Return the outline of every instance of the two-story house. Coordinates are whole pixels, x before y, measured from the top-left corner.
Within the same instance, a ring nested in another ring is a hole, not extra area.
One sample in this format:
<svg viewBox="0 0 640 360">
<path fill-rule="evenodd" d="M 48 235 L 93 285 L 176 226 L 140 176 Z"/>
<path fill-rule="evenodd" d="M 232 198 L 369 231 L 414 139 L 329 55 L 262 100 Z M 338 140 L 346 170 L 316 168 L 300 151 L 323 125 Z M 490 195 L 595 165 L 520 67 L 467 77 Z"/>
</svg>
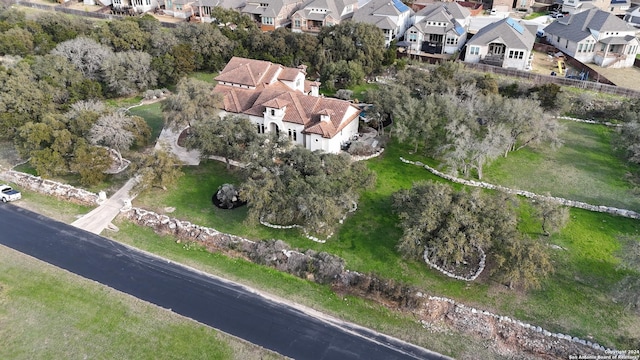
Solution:
<svg viewBox="0 0 640 360">
<path fill-rule="evenodd" d="M 352 20 L 358 22 L 362 22 L 375 25 L 383 31 L 385 39 L 385 45 L 389 46 L 391 42 L 404 36 L 406 29 L 412 25 L 414 11 L 399 0 L 372 0 L 360 7 L 355 11 Z"/>
<path fill-rule="evenodd" d="M 547 41 L 566 54 L 584 63 L 594 63 L 603 67 L 624 68 L 633 66 L 634 61 L 639 49 L 639 42 L 636 36 L 636 29 L 611 13 L 597 9 L 590 9 L 555 21 L 545 28 L 545 36 Z"/>
<path fill-rule="evenodd" d="M 531 68 L 532 56 L 531 52 L 535 41 L 535 35 L 537 31 L 537 25 L 529 25 L 520 23 L 511 18 L 506 18 L 490 24 L 482 28 L 467 42 L 464 62 L 475 63 L 483 63 L 506 68 L 511 68 L 521 70 L 528 70 Z"/>
<path fill-rule="evenodd" d="M 240 12 L 251 15 L 263 31 L 271 31 L 281 27 L 288 27 L 291 21 L 290 18 L 297 9 L 300 4 L 302 4 L 303 0 L 248 0 L 245 6 Z"/>
<path fill-rule="evenodd" d="M 264 61 L 233 57 L 216 78 L 217 84 L 213 92 L 223 94 L 223 107 L 221 115 L 236 114 L 247 117 L 255 126 L 259 133 L 274 133 L 289 137 L 292 142 L 313 151 L 317 150 L 332 153 L 338 153 L 344 144 L 350 141 L 358 132 L 359 108 L 347 101 L 319 96 L 319 83 L 305 80 L 306 72 L 304 67 L 290 68 Z"/>
<path fill-rule="evenodd" d="M 304 32 L 315 33 L 319 32 L 321 27 L 326 26 L 338 25 L 341 21 L 349 19 L 353 16 L 354 11 L 358 8 L 358 0 L 309 0 L 301 5 L 301 9 L 295 12 L 291 18 L 291 28 L 293 32 Z"/>
<path fill-rule="evenodd" d="M 429 4 L 421 10 L 416 13 L 414 17 L 414 24 L 409 28 L 405 34 L 405 43 L 409 43 L 410 51 L 436 55 L 452 54 L 460 50 L 465 44 L 467 37 L 467 30 L 469 26 L 471 15 L 469 10 L 461 6 L 456 2 L 442 2 L 438 3 Z"/>
</svg>

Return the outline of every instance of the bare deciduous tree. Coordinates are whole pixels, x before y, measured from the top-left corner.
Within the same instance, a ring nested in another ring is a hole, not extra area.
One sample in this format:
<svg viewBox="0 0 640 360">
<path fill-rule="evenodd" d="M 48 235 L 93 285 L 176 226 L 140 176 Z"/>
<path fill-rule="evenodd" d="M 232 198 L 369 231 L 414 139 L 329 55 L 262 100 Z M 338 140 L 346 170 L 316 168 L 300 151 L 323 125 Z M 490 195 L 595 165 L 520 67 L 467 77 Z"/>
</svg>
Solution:
<svg viewBox="0 0 640 360">
<path fill-rule="evenodd" d="M 94 80 L 101 80 L 101 74 L 103 63 L 108 59 L 114 56 L 113 52 L 108 46 L 102 45 L 91 39 L 84 37 L 78 37 L 74 39 L 65 41 L 57 45 L 50 53 L 62 56 L 68 59 L 76 68 L 82 72 L 84 76 Z"/>
<path fill-rule="evenodd" d="M 132 118 L 126 115 L 122 112 L 115 112 L 100 117 L 92 127 L 88 135 L 88 140 L 95 145 L 101 145 L 109 147 L 115 151 L 121 166 L 123 162 L 121 151 L 128 149 L 134 143 L 136 136 L 130 129 L 133 124 Z"/>
</svg>

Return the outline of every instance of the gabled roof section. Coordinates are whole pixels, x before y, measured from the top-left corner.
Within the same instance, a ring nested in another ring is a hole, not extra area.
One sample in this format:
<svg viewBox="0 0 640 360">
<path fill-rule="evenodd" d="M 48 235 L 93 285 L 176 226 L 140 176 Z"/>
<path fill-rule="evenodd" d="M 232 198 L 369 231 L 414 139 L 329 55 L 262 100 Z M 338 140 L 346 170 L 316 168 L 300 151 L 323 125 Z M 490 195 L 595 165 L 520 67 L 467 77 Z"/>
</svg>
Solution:
<svg viewBox="0 0 640 360">
<path fill-rule="evenodd" d="M 445 11 L 452 17 L 457 20 L 462 20 L 472 15 L 467 8 L 463 7 L 456 2 L 440 2 L 436 3 L 429 4 L 422 9 L 416 13 L 416 17 L 422 17 L 420 16 L 428 17 L 432 14 L 438 12 Z"/>
<path fill-rule="evenodd" d="M 592 32 L 598 32 L 635 31 L 635 29 L 627 23 L 610 13 L 596 8 L 577 13 L 565 18 L 553 22 L 545 28 L 545 33 L 550 35 L 557 36 L 574 42 L 578 42 L 592 36 Z"/>
<path fill-rule="evenodd" d="M 356 0 L 307 0 L 296 13 L 307 19 L 320 21 L 325 19 L 326 17 L 331 16 L 332 18 L 341 20 L 352 16 L 352 11 L 343 15 L 343 13 L 348 5 L 352 6 L 357 5 L 358 1 Z M 317 12 L 312 9 L 326 9 L 326 12 Z"/>
<path fill-rule="evenodd" d="M 470 45 L 486 45 L 499 39 L 509 48 L 518 49 L 532 49 L 535 39 L 535 34 L 537 30 L 537 26 L 533 25 L 525 25 L 518 23 L 522 30 L 521 33 L 520 28 L 513 26 L 513 19 L 510 18 L 506 18 L 490 24 L 480 29 L 476 35 L 467 43 Z"/>
<path fill-rule="evenodd" d="M 266 83 L 271 83 L 273 80 L 274 64 L 264 61 L 233 57 L 215 79 L 217 82 L 224 82 L 252 87 L 256 87 Z"/>
<path fill-rule="evenodd" d="M 278 80 L 293 81 L 295 80 L 300 73 L 300 69 L 292 68 L 284 68 L 280 73 L 278 76 Z"/>
<path fill-rule="evenodd" d="M 404 13 L 413 13 L 412 10 L 397 0 L 392 1 L 388 0 L 372 0 L 356 10 L 353 16 L 353 20 L 359 22 L 363 22 L 377 25 L 384 24 L 388 27 L 383 27 L 383 29 L 394 29 L 399 25 L 394 23 L 390 20 L 384 22 L 380 19 L 399 16 Z M 394 25 L 389 28 L 389 23 Z M 398 3 L 399 3 L 405 6 L 400 6 Z"/>
<path fill-rule="evenodd" d="M 280 14 L 285 6 L 288 5 L 300 2 L 300 0 L 253 0 L 248 2 L 241 12 L 244 13 L 248 13 L 256 15 L 269 16 L 275 17 Z"/>
</svg>

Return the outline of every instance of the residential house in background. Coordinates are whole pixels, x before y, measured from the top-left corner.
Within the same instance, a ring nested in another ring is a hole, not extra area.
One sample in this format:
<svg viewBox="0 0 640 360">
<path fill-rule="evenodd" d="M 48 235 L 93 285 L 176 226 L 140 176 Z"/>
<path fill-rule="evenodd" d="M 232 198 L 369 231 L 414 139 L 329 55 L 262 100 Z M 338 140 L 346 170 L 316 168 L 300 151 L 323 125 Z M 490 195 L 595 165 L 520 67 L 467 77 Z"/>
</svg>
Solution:
<svg viewBox="0 0 640 360">
<path fill-rule="evenodd" d="M 159 8 L 159 4 L 158 0 L 112 0 L 112 7 L 115 12 L 124 12 L 143 13 L 151 11 Z"/>
<path fill-rule="evenodd" d="M 461 49 L 465 43 L 467 38 L 467 32 L 470 22 L 471 14 L 469 10 L 463 7 L 456 2 L 441 2 L 428 5 L 414 15 L 414 23 L 406 32 L 404 44 L 408 44 L 408 47 L 412 53 L 416 53 L 438 55 L 453 54 Z"/>
<path fill-rule="evenodd" d="M 263 31 L 271 31 L 281 27 L 288 27 L 291 21 L 290 18 L 296 10 L 303 0 L 248 0 L 245 6 L 240 12 L 251 15 Z"/>
<path fill-rule="evenodd" d="M 385 45 L 389 46 L 392 41 L 403 37 L 407 28 L 409 28 L 412 24 L 414 11 L 399 0 L 372 0 L 360 7 L 354 12 L 353 21 L 367 23 L 375 25 L 383 31 L 385 39 Z"/>
<path fill-rule="evenodd" d="M 304 66 L 297 68 L 290 68 L 264 61 L 233 57 L 216 78 L 217 84 L 213 92 L 223 94 L 223 107 L 221 115 L 234 114 L 245 116 L 254 124 L 259 133 L 274 133 L 289 137 L 292 142 L 313 151 L 318 150 L 335 154 L 358 133 L 359 108 L 347 101 L 319 96 L 319 83 L 305 80 L 306 72 Z"/>
<path fill-rule="evenodd" d="M 337 25 L 342 21 L 351 18 L 354 12 L 358 7 L 358 0 L 310 0 L 301 5 L 301 9 L 295 12 L 291 18 L 291 28 L 293 32 L 306 32 L 315 33 L 319 32 L 321 27 Z"/>
<path fill-rule="evenodd" d="M 602 67 L 625 68 L 633 66 L 634 61 L 639 48 L 639 42 L 636 36 L 636 29 L 625 21 L 608 12 L 598 9 L 590 9 L 555 21 L 544 29 L 546 40 L 561 51 L 584 63 L 594 63 Z"/>
<path fill-rule="evenodd" d="M 591 9 L 600 9 L 611 13 L 615 15 L 624 15 L 630 8 L 631 4 L 630 0 L 562 0 L 562 11 L 570 14 L 574 14 Z"/>
<path fill-rule="evenodd" d="M 624 21 L 637 28 L 640 28 L 640 6 L 634 6 L 633 8 L 629 9 L 624 17 Z"/>
<path fill-rule="evenodd" d="M 482 28 L 467 42 L 464 61 L 472 63 L 483 63 L 506 68 L 511 68 L 521 70 L 528 70 L 531 68 L 532 56 L 531 52 L 535 41 L 535 35 L 537 31 L 537 25 L 530 25 L 522 24 L 511 18 L 506 18 L 490 24 Z"/>
<path fill-rule="evenodd" d="M 193 6 L 195 10 L 192 19 L 199 22 L 208 23 L 213 22 L 215 19 L 211 17 L 212 12 L 215 7 L 221 7 L 226 9 L 239 10 L 246 5 L 245 4 L 244 0 L 197 0 Z"/>
<path fill-rule="evenodd" d="M 195 11 L 195 0 L 164 0 L 164 14 L 172 16 L 176 18 L 187 19 L 193 15 Z"/>
</svg>

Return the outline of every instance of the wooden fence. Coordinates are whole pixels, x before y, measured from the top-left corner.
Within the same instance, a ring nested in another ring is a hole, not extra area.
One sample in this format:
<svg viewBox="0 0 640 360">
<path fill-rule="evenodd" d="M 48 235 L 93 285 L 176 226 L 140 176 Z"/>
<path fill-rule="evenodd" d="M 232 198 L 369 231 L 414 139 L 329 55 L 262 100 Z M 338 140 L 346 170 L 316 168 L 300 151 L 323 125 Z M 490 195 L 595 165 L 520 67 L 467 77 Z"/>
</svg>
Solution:
<svg viewBox="0 0 640 360">
<path fill-rule="evenodd" d="M 78 16 L 90 17 L 95 18 L 109 20 L 120 19 L 126 17 L 124 16 L 110 13 L 111 9 L 111 6 L 106 6 L 98 10 L 92 12 L 68 8 L 65 4 L 72 4 L 69 2 L 59 5 L 49 5 L 29 2 L 28 1 L 15 0 L 11 2 L 18 5 L 42 10 L 60 12 Z M 163 27 L 174 28 L 178 25 L 176 23 L 160 22 Z"/>
<path fill-rule="evenodd" d="M 526 71 L 502 68 L 484 64 L 465 63 L 465 66 L 479 70 L 479 71 L 488 72 L 509 76 L 524 78 L 538 84 L 553 83 L 563 86 L 570 86 L 582 89 L 590 90 L 629 97 L 640 97 L 640 91 L 632 90 L 598 82 L 577 80 L 562 77 L 537 74 Z"/>
</svg>

